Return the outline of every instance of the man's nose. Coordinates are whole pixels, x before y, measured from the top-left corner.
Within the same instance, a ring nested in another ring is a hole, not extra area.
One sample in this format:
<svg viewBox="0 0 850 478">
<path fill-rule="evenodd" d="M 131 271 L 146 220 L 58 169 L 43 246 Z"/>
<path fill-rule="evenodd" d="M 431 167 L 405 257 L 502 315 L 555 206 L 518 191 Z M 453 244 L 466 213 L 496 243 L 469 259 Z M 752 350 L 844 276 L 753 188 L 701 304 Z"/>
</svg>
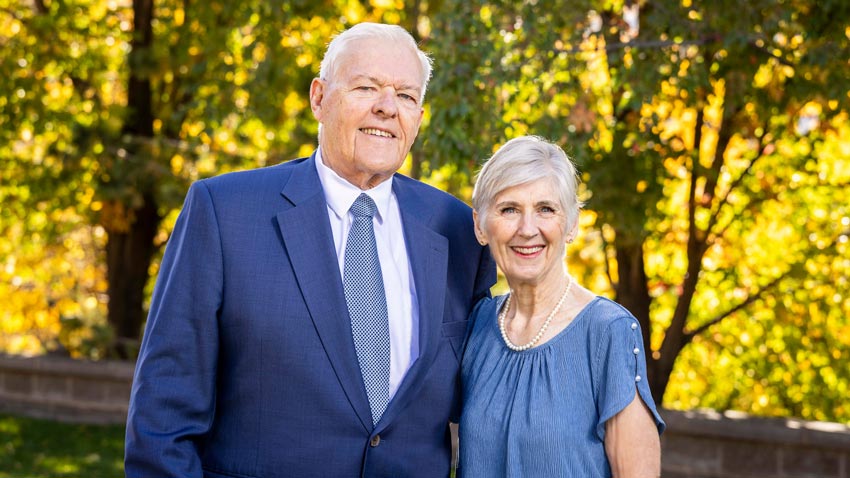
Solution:
<svg viewBox="0 0 850 478">
<path fill-rule="evenodd" d="M 373 107 L 373 112 L 377 114 L 384 115 L 390 117 L 395 117 L 398 112 L 398 99 L 393 88 L 385 88 L 379 91 L 379 96 Z"/>
</svg>

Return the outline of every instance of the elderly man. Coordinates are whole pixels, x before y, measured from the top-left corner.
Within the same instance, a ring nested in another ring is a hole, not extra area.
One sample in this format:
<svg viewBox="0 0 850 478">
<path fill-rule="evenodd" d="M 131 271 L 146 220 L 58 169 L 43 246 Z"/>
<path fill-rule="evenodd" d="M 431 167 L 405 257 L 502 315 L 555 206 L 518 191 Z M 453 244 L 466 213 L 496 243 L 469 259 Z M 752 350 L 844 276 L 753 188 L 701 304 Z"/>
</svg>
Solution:
<svg viewBox="0 0 850 478">
<path fill-rule="evenodd" d="M 311 109 L 320 123 L 319 146 L 313 155 L 268 168 L 229 174 L 197 182 L 190 190 L 163 258 L 135 374 L 127 428 L 125 467 L 127 477 L 447 477 L 450 465 L 449 420 L 458 414 L 458 365 L 469 311 L 495 281 L 495 269 L 488 251 L 475 241 L 470 208 L 445 193 L 397 174 L 419 130 L 431 64 L 405 30 L 389 25 L 359 24 L 336 37 L 330 44 L 310 90 Z"/>
</svg>

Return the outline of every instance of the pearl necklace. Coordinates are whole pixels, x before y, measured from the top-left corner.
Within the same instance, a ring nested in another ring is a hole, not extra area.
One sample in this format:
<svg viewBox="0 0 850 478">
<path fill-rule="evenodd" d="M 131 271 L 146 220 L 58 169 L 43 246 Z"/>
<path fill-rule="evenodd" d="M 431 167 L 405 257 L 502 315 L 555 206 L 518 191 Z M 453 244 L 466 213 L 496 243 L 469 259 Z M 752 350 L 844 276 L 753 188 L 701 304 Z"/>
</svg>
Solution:
<svg viewBox="0 0 850 478">
<path fill-rule="evenodd" d="M 537 334 L 527 343 L 523 345 L 516 345 L 512 343 L 507 334 L 505 323 L 507 313 L 510 307 L 511 298 L 511 294 L 508 295 L 502 310 L 498 316 L 498 323 L 502 338 L 506 346 L 513 351 L 523 351 L 532 348 L 543 336 L 553 318 L 560 309 L 570 289 L 573 282 L 568 275 L 568 283 L 561 297 L 552 311 L 545 320 Z"/>
</svg>

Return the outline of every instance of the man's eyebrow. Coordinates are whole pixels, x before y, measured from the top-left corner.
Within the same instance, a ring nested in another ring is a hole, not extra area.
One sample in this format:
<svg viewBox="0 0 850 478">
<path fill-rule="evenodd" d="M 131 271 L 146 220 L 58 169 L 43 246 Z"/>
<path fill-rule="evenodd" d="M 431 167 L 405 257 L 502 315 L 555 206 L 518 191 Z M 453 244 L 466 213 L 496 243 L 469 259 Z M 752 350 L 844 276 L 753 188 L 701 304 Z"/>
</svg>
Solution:
<svg viewBox="0 0 850 478">
<path fill-rule="evenodd" d="M 363 80 L 367 80 L 373 84 L 378 85 L 384 85 L 385 83 L 381 80 L 376 77 L 364 74 L 359 74 L 352 77 L 353 81 Z M 421 91 L 421 87 L 419 85 L 409 84 L 400 84 L 397 90 L 406 90 Z"/>
<path fill-rule="evenodd" d="M 419 85 L 407 84 L 401 84 L 399 90 L 406 90 L 421 91 L 421 87 Z"/>
<path fill-rule="evenodd" d="M 352 77 L 352 80 L 357 81 L 363 80 L 367 80 L 375 84 L 380 84 L 380 81 L 375 77 L 364 74 L 357 74 Z"/>
</svg>

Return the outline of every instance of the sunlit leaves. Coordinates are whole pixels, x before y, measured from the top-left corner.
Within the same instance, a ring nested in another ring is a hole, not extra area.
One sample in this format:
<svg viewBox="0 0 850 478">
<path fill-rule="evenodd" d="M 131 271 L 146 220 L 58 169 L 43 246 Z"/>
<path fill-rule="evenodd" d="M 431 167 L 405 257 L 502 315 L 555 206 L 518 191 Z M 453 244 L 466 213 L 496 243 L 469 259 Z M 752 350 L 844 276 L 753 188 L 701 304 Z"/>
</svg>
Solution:
<svg viewBox="0 0 850 478">
<path fill-rule="evenodd" d="M 403 6 L 397 2 L 379 2 L 372 6 L 351 1 L 289 2 L 156 2 L 152 23 L 154 40 L 150 48 L 131 53 L 133 14 L 131 0 L 76 0 L 61 2 L 34 2 L 0 0 L 0 92 L 0 200 L 0 264 L 4 265 L 0 301 L 4 303 L 0 350 L 34 353 L 65 348 L 78 355 L 96 356 L 108 339 L 103 321 L 107 300 L 102 250 L 108 235 L 131 232 L 140 205 L 154 197 L 164 221 L 154 245 L 164 245 L 189 181 L 228 171 L 277 163 L 310 152 L 315 146 L 316 126 L 306 101 L 310 81 L 318 70 L 318 59 L 328 39 L 351 22 L 395 17 Z M 133 74 L 150 81 L 153 136 L 137 135 L 127 126 L 139 113 L 128 108 L 127 81 L 132 67 Z M 155 260 L 149 272 L 157 272 Z"/>
<path fill-rule="evenodd" d="M 13 353 L 34 354 L 66 347 L 76 356 L 97 357 L 108 337 L 105 326 L 105 296 L 106 286 L 103 276 L 102 259 L 98 251 L 103 245 L 103 231 L 96 228 L 78 227 L 52 241 L 37 232 L 26 238 L 23 227 L 8 228 L 4 240 L 14 241 L 21 245 L 13 250 L 4 249 L 0 255 L 5 258 L 0 273 L 0 297 L 3 297 L 4 307 L 0 317 L 0 349 Z M 51 220 L 59 222 L 76 222 L 73 210 L 51 213 Z"/>
<path fill-rule="evenodd" d="M 819 338 L 842 335 L 847 299 L 847 198 L 850 149 L 846 125 L 848 63 L 847 6 L 839 2 L 729 2 L 664 4 L 642 3 L 636 15 L 617 2 L 551 2 L 529 8 L 509 2 L 457 3 L 450 18 L 437 17 L 446 34 L 436 38 L 439 53 L 450 66 L 434 78 L 440 92 L 425 141 L 433 160 L 475 165 L 505 139 L 527 132 L 558 140 L 578 160 L 588 187 L 587 238 L 571 250 L 570 269 L 601 294 L 622 280 L 614 251 L 640 250 L 647 278 L 653 359 L 660 360 L 660 344 L 670 333 L 675 309 L 685 300 L 683 333 L 699 331 L 679 357 L 666 398 L 668 406 L 738 408 L 762 414 L 793 414 L 804 417 L 848 420 L 847 407 L 833 406 L 850 379 L 839 364 L 841 340 L 814 347 Z M 549 29 L 538 28 L 540 18 L 553 20 Z M 809 327 L 795 330 L 802 321 L 818 316 Z M 547 11 L 559 11 L 561 19 L 548 18 Z"/>
<path fill-rule="evenodd" d="M 587 210 L 580 221 L 584 236 L 569 248 L 569 270 L 594 292 L 627 295 L 618 260 L 641 259 L 646 281 L 633 291 L 649 298 L 648 318 L 653 364 L 662 359 L 661 344 L 675 332 L 696 333 L 679 353 L 665 398 L 665 406 L 735 408 L 763 414 L 788 414 L 817 419 L 850 420 L 847 404 L 850 283 L 850 147 L 848 65 L 850 3 L 843 0 L 655 3 L 596 0 L 391 2 L 387 1 L 156 2 L 153 47 L 133 60 L 128 58 L 132 17 L 130 1 L 78 0 L 45 3 L 45 12 L 31 2 L 0 0 L 0 176 L 0 300 L 5 304 L 0 349 L 32 352 L 64 345 L 78 354 L 96 355 L 94 343 L 102 339 L 106 297 L 101 253 L 106 233 L 129 228 L 145 191 L 154 190 L 163 222 L 153 241 L 158 248 L 166 241 L 188 182 L 222 172 L 277 163 L 313 151 L 317 129 L 305 98 L 325 44 L 333 34 L 358 21 L 401 22 L 415 31 L 436 62 L 426 104 L 426 123 L 405 170 L 466 199 L 477 166 L 508 138 L 531 133 L 557 141 L 580 164 Z M 121 133 L 133 113 L 126 108 L 129 61 L 152 84 L 153 137 Z M 677 305 L 687 304 L 681 330 L 672 330 Z"/>
</svg>

